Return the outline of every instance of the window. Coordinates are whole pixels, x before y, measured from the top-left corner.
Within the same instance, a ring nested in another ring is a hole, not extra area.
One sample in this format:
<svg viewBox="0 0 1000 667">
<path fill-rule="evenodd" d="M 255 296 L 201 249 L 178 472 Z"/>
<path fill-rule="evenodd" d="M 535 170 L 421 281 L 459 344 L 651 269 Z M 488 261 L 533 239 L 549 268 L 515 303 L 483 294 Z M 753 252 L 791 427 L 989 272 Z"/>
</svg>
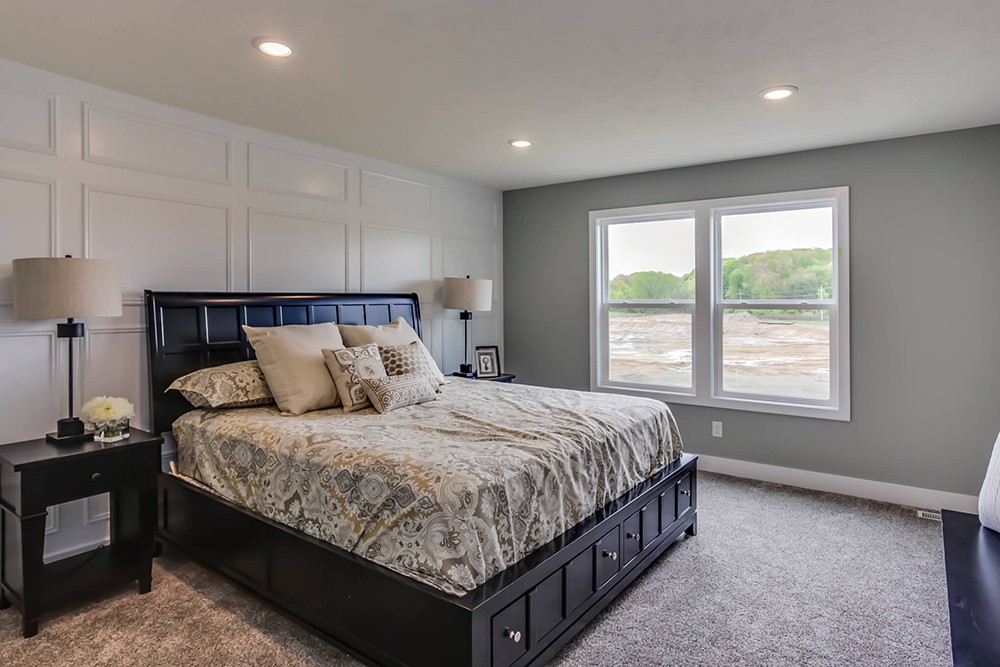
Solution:
<svg viewBox="0 0 1000 667">
<path fill-rule="evenodd" d="M 849 360 L 848 188 L 828 189 L 649 206 L 591 212 L 592 252 L 592 389 L 659 397 L 673 402 L 842 420 L 850 420 Z"/>
</svg>

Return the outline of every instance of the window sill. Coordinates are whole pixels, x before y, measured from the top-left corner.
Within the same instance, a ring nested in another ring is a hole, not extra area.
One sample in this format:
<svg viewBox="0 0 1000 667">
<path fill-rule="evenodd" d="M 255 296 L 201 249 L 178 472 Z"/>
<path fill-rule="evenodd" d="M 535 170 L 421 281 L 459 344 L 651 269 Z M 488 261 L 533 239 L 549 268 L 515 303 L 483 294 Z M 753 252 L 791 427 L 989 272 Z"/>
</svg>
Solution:
<svg viewBox="0 0 1000 667">
<path fill-rule="evenodd" d="M 654 399 L 669 403 L 692 405 L 703 407 L 735 410 L 847 422 L 851 421 L 850 407 L 817 406 L 776 401 L 729 397 L 715 397 L 707 398 L 680 391 L 657 390 L 652 388 L 644 389 L 614 385 L 606 385 L 592 384 L 591 391 L 637 396 Z"/>
</svg>

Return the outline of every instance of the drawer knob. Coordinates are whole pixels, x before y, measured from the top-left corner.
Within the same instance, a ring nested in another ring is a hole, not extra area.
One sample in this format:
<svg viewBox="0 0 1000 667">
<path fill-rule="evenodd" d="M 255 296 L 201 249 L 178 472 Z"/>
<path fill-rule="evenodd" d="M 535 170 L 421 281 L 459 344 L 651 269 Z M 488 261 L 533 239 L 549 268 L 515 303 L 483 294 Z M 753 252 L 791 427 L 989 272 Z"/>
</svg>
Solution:
<svg viewBox="0 0 1000 667">
<path fill-rule="evenodd" d="M 103 475 L 99 472 L 94 472 L 91 477 L 92 481 L 97 482 L 101 480 Z"/>
<path fill-rule="evenodd" d="M 515 631 L 508 628 L 504 632 L 504 636 L 510 640 L 515 643 L 519 643 L 522 636 L 520 631 Z"/>
<path fill-rule="evenodd" d="M 687 496 L 691 496 L 691 491 L 687 489 L 680 489 L 679 491 L 681 495 Z"/>
<path fill-rule="evenodd" d="M 628 532 L 627 531 L 626 536 L 627 539 L 631 539 L 637 542 L 641 542 L 641 536 L 637 533 Z"/>
<path fill-rule="evenodd" d="M 613 561 L 616 561 L 618 557 L 618 553 L 613 551 L 604 551 L 603 553 L 604 557 L 605 557 Z"/>
</svg>

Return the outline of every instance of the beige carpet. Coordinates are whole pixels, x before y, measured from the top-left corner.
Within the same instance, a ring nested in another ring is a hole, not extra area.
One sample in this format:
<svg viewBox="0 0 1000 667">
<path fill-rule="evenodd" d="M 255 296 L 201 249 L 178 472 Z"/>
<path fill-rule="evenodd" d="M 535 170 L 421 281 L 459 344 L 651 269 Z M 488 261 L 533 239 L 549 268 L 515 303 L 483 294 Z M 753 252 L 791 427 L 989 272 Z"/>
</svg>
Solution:
<svg viewBox="0 0 1000 667">
<path fill-rule="evenodd" d="M 699 536 L 678 543 L 553 661 L 558 667 L 667 665 L 742 666 L 896 666 L 933 667 L 951 664 L 940 524 L 916 518 L 912 511 L 872 502 L 705 474 L 701 475 Z M 13 608 L 0 612 L 0 667 L 241 665 L 294 667 L 327 665 L 356 667 L 358 663 L 210 572 L 169 552 L 155 563 L 153 592 L 137 596 L 134 585 L 82 607 L 44 618 L 38 636 L 25 640 L 19 637 L 19 616 Z"/>
</svg>

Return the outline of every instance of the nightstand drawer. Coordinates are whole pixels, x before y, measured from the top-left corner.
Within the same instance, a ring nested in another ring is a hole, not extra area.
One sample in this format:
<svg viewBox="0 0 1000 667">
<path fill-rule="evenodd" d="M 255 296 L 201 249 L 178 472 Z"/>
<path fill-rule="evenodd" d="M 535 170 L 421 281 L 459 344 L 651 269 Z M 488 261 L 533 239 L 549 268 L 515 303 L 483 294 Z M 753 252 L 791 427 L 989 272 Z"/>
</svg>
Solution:
<svg viewBox="0 0 1000 667">
<path fill-rule="evenodd" d="M 62 465 L 51 467 L 45 470 L 48 504 L 54 504 L 103 493 L 130 485 L 135 476 L 134 453 L 117 452 L 113 455 L 90 457 L 80 462 L 68 462 Z"/>
</svg>

